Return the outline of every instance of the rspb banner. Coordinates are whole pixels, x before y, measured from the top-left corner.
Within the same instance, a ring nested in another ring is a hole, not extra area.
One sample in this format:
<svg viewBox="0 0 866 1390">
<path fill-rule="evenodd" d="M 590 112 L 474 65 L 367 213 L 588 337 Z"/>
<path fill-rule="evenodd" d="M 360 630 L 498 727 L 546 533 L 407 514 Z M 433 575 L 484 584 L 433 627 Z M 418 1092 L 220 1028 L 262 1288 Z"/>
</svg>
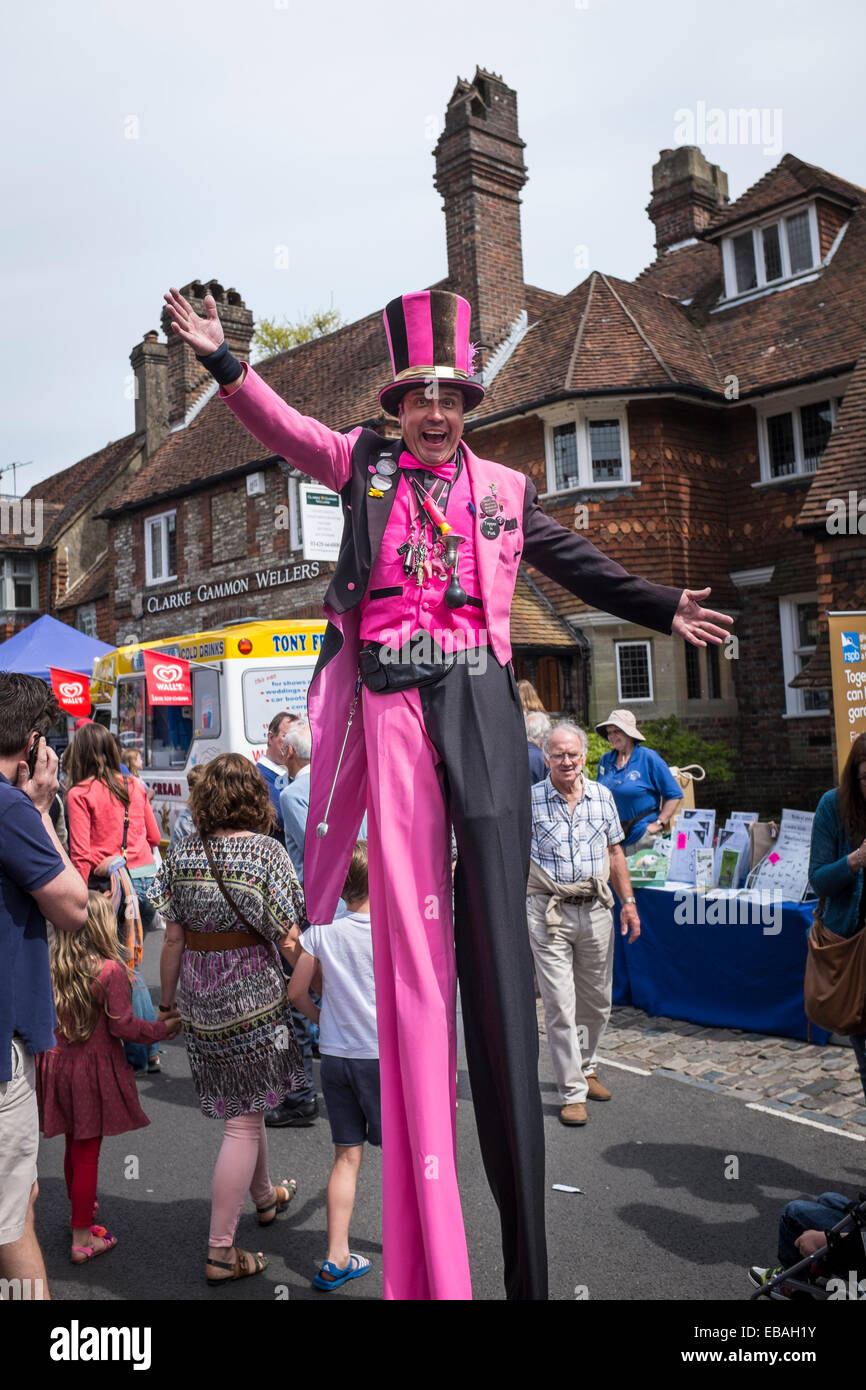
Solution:
<svg viewBox="0 0 866 1390">
<path fill-rule="evenodd" d="M 832 612 L 828 614 L 831 655 L 832 689 L 836 744 L 839 772 L 844 768 L 851 745 L 860 734 L 866 733 L 866 611 L 844 613 Z"/>
</svg>

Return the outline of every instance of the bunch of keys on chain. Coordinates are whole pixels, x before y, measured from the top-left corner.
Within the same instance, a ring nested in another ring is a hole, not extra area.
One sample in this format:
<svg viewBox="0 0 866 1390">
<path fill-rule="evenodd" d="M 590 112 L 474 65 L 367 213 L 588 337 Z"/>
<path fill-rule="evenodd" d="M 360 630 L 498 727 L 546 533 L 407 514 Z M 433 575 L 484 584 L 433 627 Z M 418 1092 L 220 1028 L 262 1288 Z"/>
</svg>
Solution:
<svg viewBox="0 0 866 1390">
<path fill-rule="evenodd" d="M 458 581 L 459 558 L 458 548 L 466 538 L 455 533 L 437 504 L 429 495 L 423 498 L 422 506 L 428 517 L 433 534 L 429 546 L 419 519 L 418 532 L 416 537 L 414 523 L 410 538 L 397 549 L 397 554 L 403 556 L 403 569 L 407 577 L 414 573 L 419 588 L 432 580 L 434 574 L 440 579 L 451 578 L 444 595 L 445 603 L 452 608 L 464 605 L 468 596 Z"/>
</svg>

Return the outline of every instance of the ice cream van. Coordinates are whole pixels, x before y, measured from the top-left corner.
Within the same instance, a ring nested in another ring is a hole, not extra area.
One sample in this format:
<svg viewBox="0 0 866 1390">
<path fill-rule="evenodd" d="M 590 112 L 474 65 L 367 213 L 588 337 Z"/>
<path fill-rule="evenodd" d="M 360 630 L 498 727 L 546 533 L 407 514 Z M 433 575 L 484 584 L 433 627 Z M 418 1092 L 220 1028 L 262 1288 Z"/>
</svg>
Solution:
<svg viewBox="0 0 866 1390">
<path fill-rule="evenodd" d="M 123 747 L 141 750 L 144 782 L 154 790 L 153 807 L 166 845 L 175 819 L 187 800 L 187 770 L 225 751 L 240 752 L 256 762 L 265 753 L 268 724 L 279 709 L 306 717 L 307 693 L 327 626 L 323 620 L 287 620 L 283 622 L 243 621 L 220 629 L 120 647 L 95 660 L 91 688 L 94 717 L 117 734 Z M 190 662 L 192 704 L 147 706 L 143 652 L 147 650 Z"/>
</svg>

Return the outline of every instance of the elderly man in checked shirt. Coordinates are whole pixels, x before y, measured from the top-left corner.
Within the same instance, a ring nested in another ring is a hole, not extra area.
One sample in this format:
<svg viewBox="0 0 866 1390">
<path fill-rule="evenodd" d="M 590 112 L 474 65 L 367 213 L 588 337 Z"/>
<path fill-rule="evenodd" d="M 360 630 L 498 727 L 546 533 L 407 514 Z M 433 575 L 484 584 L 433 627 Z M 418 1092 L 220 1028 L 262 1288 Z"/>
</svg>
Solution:
<svg viewBox="0 0 866 1390">
<path fill-rule="evenodd" d="M 529 935 L 541 994 L 555 1077 L 562 1104 L 560 1119 L 564 1125 L 579 1126 L 587 1122 L 586 1099 L 608 1100 L 611 1092 L 596 1079 L 596 1053 L 610 1014 L 614 949 L 611 881 L 621 901 L 621 930 L 631 943 L 640 935 L 640 925 L 622 844 L 624 835 L 610 790 L 583 777 L 587 746 L 586 734 L 574 724 L 563 721 L 548 731 L 543 745 L 550 774 L 532 788 L 532 840 L 527 902 Z"/>
</svg>

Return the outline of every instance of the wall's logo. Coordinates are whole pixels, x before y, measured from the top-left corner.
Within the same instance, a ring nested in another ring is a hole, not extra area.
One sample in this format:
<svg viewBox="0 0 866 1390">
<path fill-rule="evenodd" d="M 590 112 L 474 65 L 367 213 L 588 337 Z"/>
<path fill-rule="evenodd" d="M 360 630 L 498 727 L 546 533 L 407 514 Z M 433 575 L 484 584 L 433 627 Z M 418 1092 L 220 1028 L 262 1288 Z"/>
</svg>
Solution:
<svg viewBox="0 0 866 1390">
<path fill-rule="evenodd" d="M 61 682 L 58 688 L 58 692 L 63 699 L 70 700 L 75 700 L 81 698 L 84 688 L 84 682 Z"/>
<path fill-rule="evenodd" d="M 177 682 L 181 680 L 183 676 L 183 668 L 178 665 L 165 663 L 155 664 L 153 669 L 155 677 L 162 683 L 169 684 Z"/>
<path fill-rule="evenodd" d="M 843 659 L 843 663 L 857 663 L 863 660 L 860 645 L 860 634 L 857 632 L 841 632 Z"/>
</svg>

